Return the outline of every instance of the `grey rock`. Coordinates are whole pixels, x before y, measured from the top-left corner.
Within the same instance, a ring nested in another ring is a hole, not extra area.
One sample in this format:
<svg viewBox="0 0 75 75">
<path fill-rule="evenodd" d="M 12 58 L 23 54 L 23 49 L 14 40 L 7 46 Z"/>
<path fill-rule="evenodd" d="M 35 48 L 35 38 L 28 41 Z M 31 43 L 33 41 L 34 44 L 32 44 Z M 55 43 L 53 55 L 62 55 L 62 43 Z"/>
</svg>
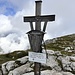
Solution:
<svg viewBox="0 0 75 75">
<path fill-rule="evenodd" d="M 28 63 L 26 64 L 21 66 L 11 71 L 10 71 L 8 75 L 21 75 L 34 69 L 30 68 L 30 63 Z"/>
<path fill-rule="evenodd" d="M 15 61 L 21 61 L 19 62 L 23 64 L 26 63 L 28 60 L 28 56 L 27 56 L 20 58 Z"/>
</svg>

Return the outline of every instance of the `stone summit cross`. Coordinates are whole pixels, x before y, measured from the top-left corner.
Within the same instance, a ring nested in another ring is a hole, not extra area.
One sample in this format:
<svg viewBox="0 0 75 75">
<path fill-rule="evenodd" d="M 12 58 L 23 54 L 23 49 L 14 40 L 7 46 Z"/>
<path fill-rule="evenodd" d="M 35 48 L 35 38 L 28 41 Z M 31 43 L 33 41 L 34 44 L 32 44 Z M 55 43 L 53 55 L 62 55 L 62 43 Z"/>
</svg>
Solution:
<svg viewBox="0 0 75 75">
<path fill-rule="evenodd" d="M 42 1 L 40 0 L 39 1 L 35 1 L 36 5 L 36 7 L 35 16 L 25 16 L 24 18 L 24 22 L 30 22 L 31 31 L 28 32 L 29 40 L 31 48 L 33 51 L 34 52 L 36 52 L 39 53 L 37 52 L 41 53 L 42 51 L 42 47 L 41 47 L 44 34 L 43 32 L 45 32 L 48 20 L 49 21 L 55 21 L 55 15 L 41 15 L 41 5 Z M 34 62 L 34 75 L 40 75 L 41 73 L 40 74 L 41 63 Z M 44 22 L 43 30 L 41 30 L 41 22 Z M 35 22 L 35 29 L 33 26 L 33 22 Z M 40 41 L 41 41 L 41 42 L 40 43 Z"/>
</svg>

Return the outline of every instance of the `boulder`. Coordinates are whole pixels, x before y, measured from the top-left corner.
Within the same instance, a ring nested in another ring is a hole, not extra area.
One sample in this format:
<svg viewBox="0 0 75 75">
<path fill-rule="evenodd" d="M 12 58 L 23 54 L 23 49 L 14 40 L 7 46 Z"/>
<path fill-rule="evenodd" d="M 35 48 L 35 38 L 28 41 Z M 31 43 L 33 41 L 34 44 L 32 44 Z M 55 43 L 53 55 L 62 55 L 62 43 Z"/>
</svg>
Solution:
<svg viewBox="0 0 75 75">
<path fill-rule="evenodd" d="M 19 66 L 18 65 L 18 64 L 15 63 L 15 61 L 9 61 L 3 64 L 2 65 L 2 70 L 4 75 L 5 75 L 10 71 Z"/>
<path fill-rule="evenodd" d="M 75 75 L 69 72 L 59 72 L 52 70 L 44 70 L 46 71 L 41 71 L 41 75 Z M 22 75 L 34 75 L 34 72 L 29 72 L 31 73 L 26 73 Z"/>
<path fill-rule="evenodd" d="M 27 72 L 29 72 L 34 69 L 30 68 L 30 63 L 28 63 L 26 64 L 14 69 L 15 70 L 10 71 L 8 75 L 21 75 Z"/>
<path fill-rule="evenodd" d="M 20 58 L 15 61 L 20 61 L 21 64 L 23 64 L 27 62 L 28 60 L 28 56 L 27 56 Z"/>
</svg>

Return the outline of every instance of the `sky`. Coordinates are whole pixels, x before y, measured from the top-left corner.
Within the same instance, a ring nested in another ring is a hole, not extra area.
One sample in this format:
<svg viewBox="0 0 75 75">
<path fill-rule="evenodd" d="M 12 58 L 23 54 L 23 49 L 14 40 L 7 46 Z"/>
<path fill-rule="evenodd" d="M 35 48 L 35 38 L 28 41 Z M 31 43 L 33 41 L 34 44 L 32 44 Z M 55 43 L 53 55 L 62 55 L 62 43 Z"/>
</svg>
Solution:
<svg viewBox="0 0 75 75">
<path fill-rule="evenodd" d="M 11 52 L 17 50 L 25 50 L 29 48 L 29 44 L 27 34 L 26 34 L 29 30 L 30 32 L 30 27 L 29 23 L 27 23 L 23 22 L 23 17 L 26 16 L 34 16 L 35 14 L 35 0 L 0 0 L 0 50 L 1 50 L 5 53 Z M 45 35 L 44 40 L 51 39 L 56 37 L 60 37 L 61 36 L 75 33 L 75 20 L 74 22 L 75 18 L 75 0 L 42 0 L 41 16 L 42 15 L 51 15 L 55 14 L 56 15 L 55 17 L 55 21 L 53 22 L 48 22 L 46 30 L 46 34 Z M 43 28 L 43 24 L 42 22 L 42 26 Z"/>
</svg>

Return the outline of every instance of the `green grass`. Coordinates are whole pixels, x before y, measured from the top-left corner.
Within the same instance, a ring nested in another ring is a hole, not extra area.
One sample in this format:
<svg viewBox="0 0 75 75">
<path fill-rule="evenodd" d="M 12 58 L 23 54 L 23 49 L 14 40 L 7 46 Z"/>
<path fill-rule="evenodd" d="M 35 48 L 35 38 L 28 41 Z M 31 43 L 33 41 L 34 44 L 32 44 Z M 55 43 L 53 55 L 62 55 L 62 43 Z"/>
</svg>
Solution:
<svg viewBox="0 0 75 75">
<path fill-rule="evenodd" d="M 73 52 L 61 51 L 61 54 L 65 55 L 70 56 L 74 54 L 75 54 L 75 52 Z"/>
<path fill-rule="evenodd" d="M 0 57 L 0 64 L 4 63 L 8 61 L 15 60 L 17 59 L 28 55 L 28 52 L 29 50 L 25 51 L 15 51 L 11 53 L 5 54 L 1 54 Z"/>
<path fill-rule="evenodd" d="M 59 51 L 64 49 L 62 47 L 58 47 L 60 46 L 56 43 L 49 43 L 51 44 L 47 44 L 46 47 L 47 49 L 51 49 L 55 51 L 58 51 L 59 49 Z"/>
<path fill-rule="evenodd" d="M 51 49 L 55 51 L 59 51 L 63 50 L 67 47 L 72 47 L 73 46 L 74 48 L 75 44 L 73 41 L 75 40 L 75 35 L 73 33 L 72 35 L 68 35 L 60 37 L 57 37 L 54 43 L 50 42 L 52 43 L 47 43 L 46 46 L 47 49 Z M 52 38 L 51 40 L 53 40 Z"/>
</svg>

